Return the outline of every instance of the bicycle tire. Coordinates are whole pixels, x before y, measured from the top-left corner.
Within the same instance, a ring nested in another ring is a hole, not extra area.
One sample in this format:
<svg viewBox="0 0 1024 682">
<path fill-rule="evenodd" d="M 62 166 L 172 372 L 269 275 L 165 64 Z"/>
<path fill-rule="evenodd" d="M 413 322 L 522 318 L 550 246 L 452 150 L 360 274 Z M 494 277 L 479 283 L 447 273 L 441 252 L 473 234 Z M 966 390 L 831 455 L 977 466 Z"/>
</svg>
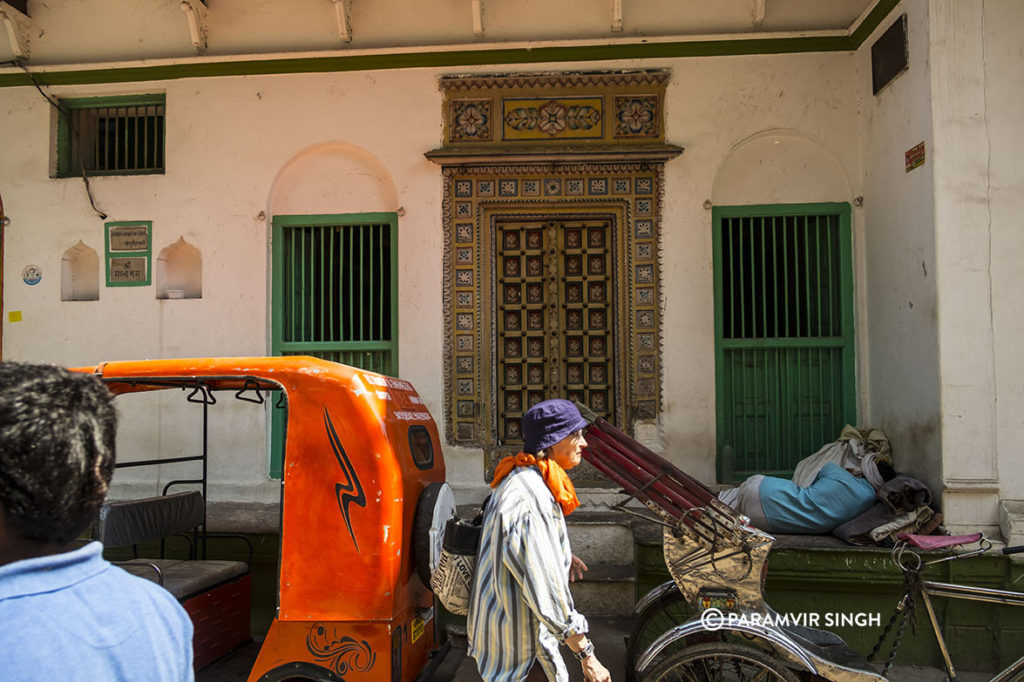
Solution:
<svg viewBox="0 0 1024 682">
<path fill-rule="evenodd" d="M 673 627 L 687 621 L 693 612 L 680 590 L 676 589 L 667 592 L 651 603 L 639 613 L 636 614 L 626 650 L 626 669 L 632 675 L 636 669 L 637 661 L 646 649 L 660 636 Z M 672 653 L 677 647 L 669 647 L 668 653 Z"/>
<path fill-rule="evenodd" d="M 755 680 L 759 682 L 799 682 L 797 675 L 780 661 L 761 650 L 750 646 L 722 642 L 701 644 L 684 648 L 659 662 L 649 673 L 640 676 L 640 682 L 749 682 Z"/>
</svg>

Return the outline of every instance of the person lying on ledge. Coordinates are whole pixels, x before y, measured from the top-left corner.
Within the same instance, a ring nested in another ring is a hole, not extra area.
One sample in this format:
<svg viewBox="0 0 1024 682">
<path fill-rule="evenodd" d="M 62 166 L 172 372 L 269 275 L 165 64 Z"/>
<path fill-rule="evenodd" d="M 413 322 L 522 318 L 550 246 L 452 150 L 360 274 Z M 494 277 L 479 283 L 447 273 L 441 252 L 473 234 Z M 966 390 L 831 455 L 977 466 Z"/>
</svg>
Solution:
<svg viewBox="0 0 1024 682">
<path fill-rule="evenodd" d="M 751 476 L 738 486 L 719 493 L 719 499 L 750 519 L 752 526 L 773 533 L 798 534 L 827 534 L 843 523 L 862 514 L 872 507 L 876 501 L 876 491 L 895 474 L 890 466 L 873 458 L 866 458 L 863 467 L 864 477 L 856 476 L 831 461 L 823 466 L 810 486 L 802 487 L 787 479 L 758 475 Z"/>
</svg>

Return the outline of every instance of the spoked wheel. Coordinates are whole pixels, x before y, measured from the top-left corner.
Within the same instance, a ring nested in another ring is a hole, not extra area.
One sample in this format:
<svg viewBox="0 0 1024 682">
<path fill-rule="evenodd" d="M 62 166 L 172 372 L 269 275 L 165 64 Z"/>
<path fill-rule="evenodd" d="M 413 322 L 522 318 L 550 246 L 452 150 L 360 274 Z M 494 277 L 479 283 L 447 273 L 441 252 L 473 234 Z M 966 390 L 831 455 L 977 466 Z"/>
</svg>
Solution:
<svg viewBox="0 0 1024 682">
<path fill-rule="evenodd" d="M 639 677 L 642 682 L 798 682 L 798 677 L 782 663 L 759 649 L 743 645 L 727 643 L 708 643 L 687 647 L 660 661 L 650 672 Z"/>
<path fill-rule="evenodd" d="M 673 627 L 687 621 L 692 616 L 692 611 L 683 594 L 672 584 L 673 589 L 666 591 L 636 615 L 633 628 L 628 643 L 626 653 L 627 671 L 635 671 L 637 662 L 645 650 L 659 637 Z M 670 646 L 665 653 L 671 653 L 675 650 Z"/>
</svg>

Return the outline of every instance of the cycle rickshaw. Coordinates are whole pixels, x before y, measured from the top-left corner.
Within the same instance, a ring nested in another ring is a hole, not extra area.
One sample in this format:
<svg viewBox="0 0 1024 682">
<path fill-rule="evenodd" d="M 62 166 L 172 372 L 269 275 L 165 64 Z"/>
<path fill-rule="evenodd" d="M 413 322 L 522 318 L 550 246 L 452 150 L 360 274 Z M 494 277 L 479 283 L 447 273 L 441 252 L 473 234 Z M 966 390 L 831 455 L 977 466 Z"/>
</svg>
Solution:
<svg viewBox="0 0 1024 682">
<path fill-rule="evenodd" d="M 711 490 L 603 420 L 591 418 L 584 458 L 625 490 L 630 497 L 618 507 L 628 512 L 627 502 L 635 498 L 647 508 L 644 517 L 662 525 L 665 562 L 672 579 L 652 590 L 636 605 L 636 623 L 628 645 L 627 659 L 637 680 L 644 682 L 769 681 L 827 680 L 833 682 L 879 682 L 885 680 L 899 641 L 899 634 L 884 668 L 876 668 L 834 633 L 794 622 L 772 610 L 765 602 L 764 588 L 768 556 L 775 538 L 747 524 L 747 519 L 719 500 Z M 893 560 L 906 576 L 906 592 L 896 611 L 902 616 L 901 629 L 918 596 L 925 605 L 951 681 L 956 674 L 929 597 L 938 596 L 1024 606 L 1024 594 L 920 580 L 920 571 L 929 564 L 977 555 L 991 547 L 979 534 L 971 536 L 909 536 L 893 549 Z M 948 548 L 979 542 L 976 550 L 925 561 L 914 548 Z M 993 682 L 1024 680 L 1024 655 L 993 678 Z M 1024 551 L 1024 547 L 1004 548 L 1006 554 Z"/>
</svg>

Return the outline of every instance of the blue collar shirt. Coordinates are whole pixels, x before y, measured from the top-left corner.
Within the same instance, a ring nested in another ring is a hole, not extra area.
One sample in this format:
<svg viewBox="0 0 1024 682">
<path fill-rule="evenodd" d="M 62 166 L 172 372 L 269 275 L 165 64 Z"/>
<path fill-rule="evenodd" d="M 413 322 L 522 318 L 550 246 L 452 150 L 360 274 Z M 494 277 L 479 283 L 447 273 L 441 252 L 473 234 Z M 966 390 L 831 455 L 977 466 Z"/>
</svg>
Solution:
<svg viewBox="0 0 1024 682">
<path fill-rule="evenodd" d="M 155 583 L 131 575 L 102 558 L 102 544 L 94 541 L 74 551 L 28 559 L 0 566 L 0 638 L 5 652 L 0 657 L 0 680 L 16 682 L 51 679 L 112 682 L 134 680 L 150 682 L 192 682 L 192 624 L 186 612 L 171 594 Z"/>
</svg>

